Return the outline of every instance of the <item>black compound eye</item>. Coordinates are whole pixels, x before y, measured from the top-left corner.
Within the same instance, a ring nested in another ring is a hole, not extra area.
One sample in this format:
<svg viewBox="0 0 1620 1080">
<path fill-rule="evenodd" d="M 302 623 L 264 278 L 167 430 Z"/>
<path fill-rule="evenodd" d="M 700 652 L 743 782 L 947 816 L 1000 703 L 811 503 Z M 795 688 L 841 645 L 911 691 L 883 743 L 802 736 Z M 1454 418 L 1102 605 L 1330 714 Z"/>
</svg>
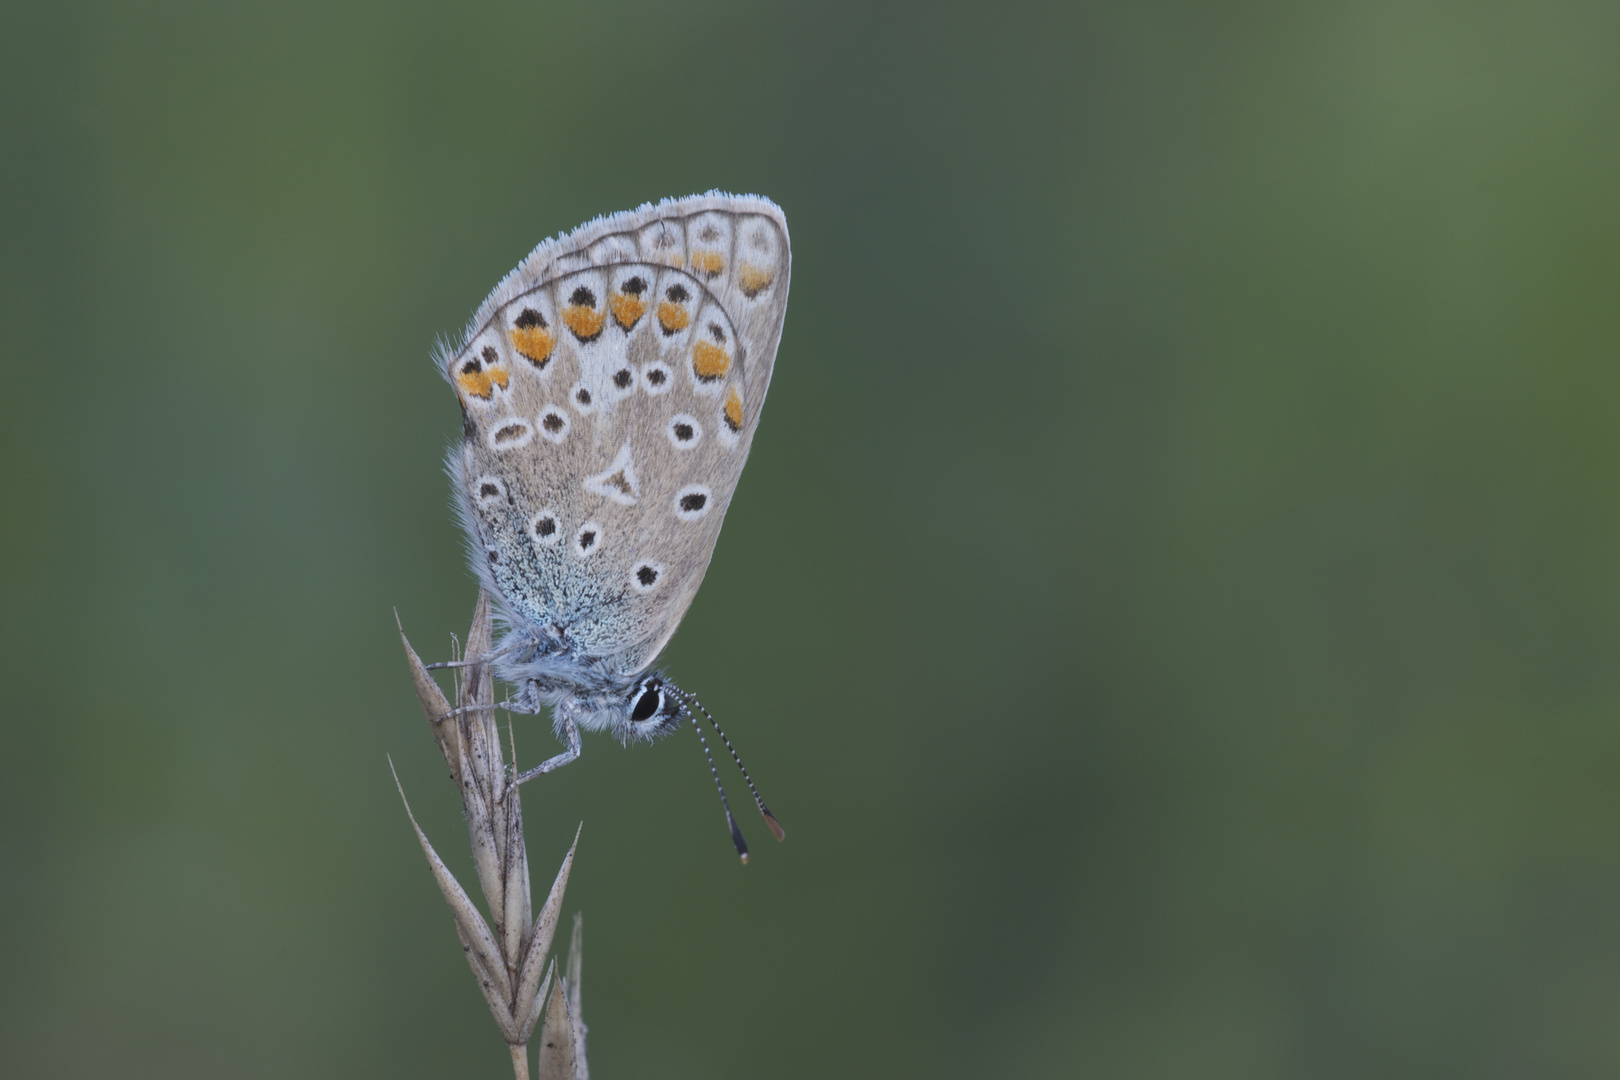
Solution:
<svg viewBox="0 0 1620 1080">
<path fill-rule="evenodd" d="M 655 686 L 649 686 L 644 691 L 636 703 L 630 717 L 631 721 L 640 722 L 648 720 L 657 713 L 662 703 L 662 692 Z"/>
</svg>

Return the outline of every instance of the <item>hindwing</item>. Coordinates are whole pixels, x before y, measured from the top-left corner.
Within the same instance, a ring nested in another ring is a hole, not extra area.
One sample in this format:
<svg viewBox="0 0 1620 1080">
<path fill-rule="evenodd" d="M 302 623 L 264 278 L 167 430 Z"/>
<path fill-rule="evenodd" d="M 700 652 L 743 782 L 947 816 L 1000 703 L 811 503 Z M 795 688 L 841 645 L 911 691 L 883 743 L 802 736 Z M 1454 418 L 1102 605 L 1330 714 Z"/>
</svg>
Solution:
<svg viewBox="0 0 1620 1080">
<path fill-rule="evenodd" d="M 673 633 L 701 583 L 757 428 L 783 324 L 790 276 L 789 240 L 782 212 L 769 200 L 710 193 L 599 219 L 537 248 L 482 304 L 461 344 L 441 358 L 445 375 L 458 392 L 464 419 L 462 443 L 451 452 L 450 467 L 468 531 L 473 567 L 513 621 L 556 628 L 582 656 L 604 659 L 625 675 L 647 668 Z"/>
</svg>

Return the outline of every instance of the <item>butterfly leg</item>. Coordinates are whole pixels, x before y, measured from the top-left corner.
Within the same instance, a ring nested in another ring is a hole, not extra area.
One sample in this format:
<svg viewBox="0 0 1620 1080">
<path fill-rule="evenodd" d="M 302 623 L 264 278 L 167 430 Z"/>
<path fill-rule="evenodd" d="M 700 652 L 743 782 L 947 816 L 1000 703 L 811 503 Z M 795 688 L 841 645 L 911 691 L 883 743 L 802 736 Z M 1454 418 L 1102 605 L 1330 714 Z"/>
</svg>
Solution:
<svg viewBox="0 0 1620 1080">
<path fill-rule="evenodd" d="M 571 717 L 563 713 L 559 713 L 557 718 L 559 722 L 560 732 L 567 742 L 567 750 L 520 774 L 517 778 L 517 783 L 521 784 L 536 777 L 552 772 L 576 760 L 581 754 L 581 739 L 579 729 Z"/>
<path fill-rule="evenodd" d="M 531 715 L 539 712 L 539 705 L 531 704 L 521 699 L 503 701 L 486 704 L 471 704 L 454 708 L 438 717 L 438 723 L 456 716 L 472 713 L 498 710 Z"/>
<path fill-rule="evenodd" d="M 475 658 L 431 663 L 424 666 L 429 670 L 457 669 L 488 664 L 493 661 L 525 647 L 533 648 L 535 643 L 531 640 L 514 634 L 513 638 L 496 651 Z"/>
</svg>

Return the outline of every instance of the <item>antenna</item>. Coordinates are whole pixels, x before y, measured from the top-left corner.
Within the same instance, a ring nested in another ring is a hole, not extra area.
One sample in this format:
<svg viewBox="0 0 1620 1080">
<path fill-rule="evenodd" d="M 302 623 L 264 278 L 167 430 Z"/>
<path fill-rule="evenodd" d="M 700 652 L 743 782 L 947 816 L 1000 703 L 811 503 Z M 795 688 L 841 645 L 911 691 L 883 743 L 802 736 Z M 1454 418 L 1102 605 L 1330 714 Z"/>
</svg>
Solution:
<svg viewBox="0 0 1620 1080">
<path fill-rule="evenodd" d="M 683 710 L 688 702 L 696 706 L 708 720 L 730 753 L 743 776 L 769 829 L 779 842 L 785 839 L 784 831 L 764 802 L 740 757 L 719 725 L 694 694 L 679 690 L 683 697 Z M 703 738 L 701 732 L 694 718 L 693 726 L 695 730 L 699 730 L 699 738 Z M 689 718 L 692 713 L 686 709 Z M 705 753 L 708 747 L 705 742 Z"/>
<path fill-rule="evenodd" d="M 682 700 L 682 709 L 692 721 L 692 726 L 697 733 L 717 787 L 734 844 L 742 863 L 747 864 L 749 857 L 748 848 L 731 812 L 726 794 L 719 778 L 716 766 L 705 737 L 701 728 Z"/>
</svg>

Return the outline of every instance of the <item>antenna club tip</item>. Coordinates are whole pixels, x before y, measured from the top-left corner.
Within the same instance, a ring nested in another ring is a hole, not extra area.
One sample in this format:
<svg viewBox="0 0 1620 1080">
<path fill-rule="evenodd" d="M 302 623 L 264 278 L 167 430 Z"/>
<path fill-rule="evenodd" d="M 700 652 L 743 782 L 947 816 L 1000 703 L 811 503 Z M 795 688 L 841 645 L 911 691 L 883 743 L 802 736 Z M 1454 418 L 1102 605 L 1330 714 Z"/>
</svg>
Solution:
<svg viewBox="0 0 1620 1080">
<path fill-rule="evenodd" d="M 762 815 L 768 827 L 778 842 L 785 841 L 785 832 L 773 815 L 767 811 L 763 811 Z"/>
</svg>

